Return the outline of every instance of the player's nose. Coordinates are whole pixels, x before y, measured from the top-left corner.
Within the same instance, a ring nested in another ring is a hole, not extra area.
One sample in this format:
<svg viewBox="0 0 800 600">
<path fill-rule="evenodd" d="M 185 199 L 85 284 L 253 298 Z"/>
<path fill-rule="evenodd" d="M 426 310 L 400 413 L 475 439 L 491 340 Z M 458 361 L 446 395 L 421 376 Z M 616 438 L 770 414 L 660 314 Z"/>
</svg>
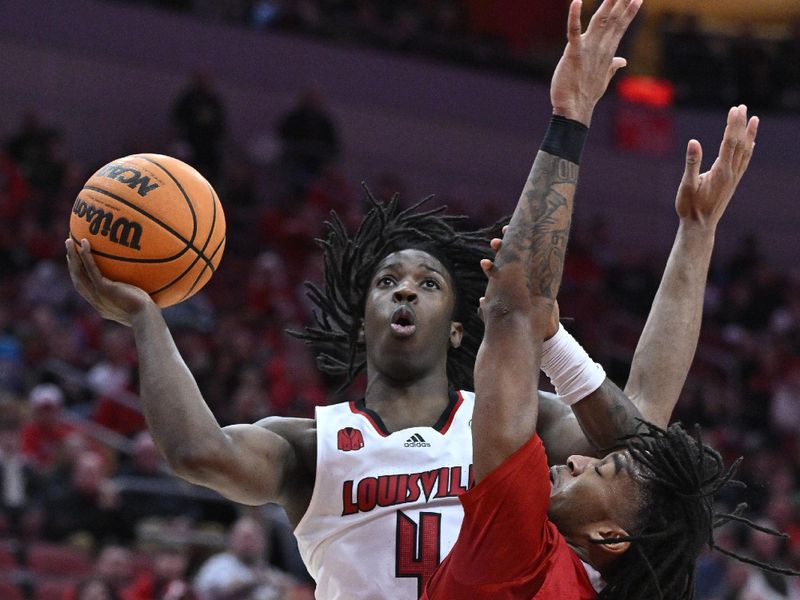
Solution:
<svg viewBox="0 0 800 600">
<path fill-rule="evenodd" d="M 401 302 L 412 303 L 416 301 L 417 295 L 407 282 L 401 282 L 396 288 L 393 294 L 394 301 Z"/>
<path fill-rule="evenodd" d="M 570 472 L 573 476 L 577 476 L 584 472 L 594 461 L 596 459 L 580 455 L 573 455 L 568 458 L 566 464 Z"/>
</svg>

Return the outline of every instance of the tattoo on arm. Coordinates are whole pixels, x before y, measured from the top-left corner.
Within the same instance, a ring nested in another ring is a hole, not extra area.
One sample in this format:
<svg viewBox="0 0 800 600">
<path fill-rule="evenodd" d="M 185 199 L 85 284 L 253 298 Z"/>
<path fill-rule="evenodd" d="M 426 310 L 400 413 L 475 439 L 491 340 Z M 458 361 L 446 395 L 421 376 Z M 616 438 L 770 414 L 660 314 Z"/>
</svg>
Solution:
<svg viewBox="0 0 800 600">
<path fill-rule="evenodd" d="M 529 296 L 555 299 L 560 284 L 571 219 L 571 207 L 578 176 L 578 165 L 562 158 L 540 151 L 522 194 L 523 198 L 520 202 L 505 238 L 502 250 L 496 261 L 497 266 L 515 262 L 523 262 L 527 276 L 526 282 Z"/>
</svg>

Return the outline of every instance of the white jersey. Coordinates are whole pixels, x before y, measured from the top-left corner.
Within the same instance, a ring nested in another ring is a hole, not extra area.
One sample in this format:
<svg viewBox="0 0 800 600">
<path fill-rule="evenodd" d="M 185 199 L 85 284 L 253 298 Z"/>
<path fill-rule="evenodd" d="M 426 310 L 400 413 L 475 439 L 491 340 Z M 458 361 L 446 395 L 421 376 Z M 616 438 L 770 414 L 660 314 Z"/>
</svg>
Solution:
<svg viewBox="0 0 800 600">
<path fill-rule="evenodd" d="M 434 427 L 415 427 L 388 433 L 378 415 L 364 407 L 363 401 L 316 408 L 317 446 L 316 480 L 309 507 L 295 530 L 302 558 L 317 583 L 316 598 L 320 600 L 416 600 L 436 567 L 450 550 L 457 539 L 464 513 L 457 497 L 473 485 L 471 423 L 475 396 L 470 391 L 452 394 L 448 408 Z"/>
</svg>

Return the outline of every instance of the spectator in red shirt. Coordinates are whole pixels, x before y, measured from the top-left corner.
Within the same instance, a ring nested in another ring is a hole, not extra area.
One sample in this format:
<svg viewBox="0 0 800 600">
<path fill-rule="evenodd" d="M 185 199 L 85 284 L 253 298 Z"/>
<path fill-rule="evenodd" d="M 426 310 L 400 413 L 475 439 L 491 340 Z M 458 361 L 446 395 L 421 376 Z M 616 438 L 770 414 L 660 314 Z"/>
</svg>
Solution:
<svg viewBox="0 0 800 600">
<path fill-rule="evenodd" d="M 146 428 L 144 418 L 138 405 L 138 398 L 134 392 L 134 382 L 136 363 L 135 350 L 130 332 L 124 329 L 105 327 L 102 332 L 100 342 L 104 358 L 89 370 L 88 380 L 97 397 L 91 418 L 99 424 L 124 436 L 131 437 Z"/>
<path fill-rule="evenodd" d="M 46 471 L 55 466 L 63 449 L 65 438 L 76 429 L 64 419 L 62 411 L 64 398 L 63 393 L 57 385 L 45 382 L 34 387 L 29 394 L 29 401 L 31 409 L 30 420 L 22 426 L 20 432 L 22 453 L 33 467 L 41 471 Z"/>
</svg>

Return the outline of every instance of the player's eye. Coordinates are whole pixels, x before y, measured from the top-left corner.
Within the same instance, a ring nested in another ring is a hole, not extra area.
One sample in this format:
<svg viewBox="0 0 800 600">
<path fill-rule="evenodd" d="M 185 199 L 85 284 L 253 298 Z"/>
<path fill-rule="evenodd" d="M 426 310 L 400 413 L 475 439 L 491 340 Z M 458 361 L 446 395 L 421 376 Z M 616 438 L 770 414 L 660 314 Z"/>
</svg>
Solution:
<svg viewBox="0 0 800 600">
<path fill-rule="evenodd" d="M 432 279 L 426 279 L 422 282 L 422 286 L 429 289 L 441 289 L 440 285 L 436 280 Z"/>
<path fill-rule="evenodd" d="M 394 285 L 395 281 L 393 277 L 387 276 L 382 276 L 377 279 L 377 287 L 389 287 Z"/>
</svg>

